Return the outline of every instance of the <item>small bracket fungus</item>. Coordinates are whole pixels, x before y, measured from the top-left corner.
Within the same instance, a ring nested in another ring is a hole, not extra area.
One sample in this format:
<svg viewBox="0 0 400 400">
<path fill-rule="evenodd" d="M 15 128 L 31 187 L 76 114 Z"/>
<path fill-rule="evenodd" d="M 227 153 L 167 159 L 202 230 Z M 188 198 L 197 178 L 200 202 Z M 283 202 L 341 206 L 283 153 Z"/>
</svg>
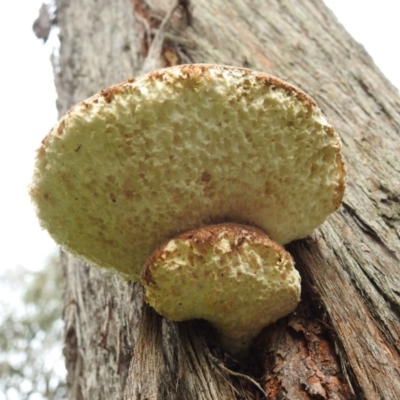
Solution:
<svg viewBox="0 0 400 400">
<path fill-rule="evenodd" d="M 206 319 L 219 331 L 223 347 L 234 354 L 240 354 L 246 351 L 251 341 L 264 327 L 295 310 L 300 299 L 300 276 L 294 268 L 293 260 L 283 247 L 272 241 L 261 231 L 249 226 L 227 223 L 207 226 L 184 233 L 166 242 L 153 253 L 146 263 L 142 275 L 142 282 L 146 290 L 146 301 L 160 314 L 172 320 L 181 321 L 192 319 Z"/>
<path fill-rule="evenodd" d="M 187 290 L 172 283 L 184 278 L 200 289 L 204 283 L 195 279 L 196 273 L 204 278 L 219 277 L 208 297 L 215 303 L 215 314 L 222 314 L 224 306 L 248 325 L 248 332 L 239 328 L 228 318 L 217 321 L 212 315 L 212 303 L 204 307 L 204 315 L 193 311 L 193 317 L 207 317 L 222 334 L 224 342 L 234 349 L 241 347 L 262 328 L 247 321 L 238 304 L 248 300 L 233 289 L 234 285 L 242 286 L 242 280 L 260 289 L 265 285 L 275 290 L 275 295 L 259 294 L 254 304 L 270 298 L 285 300 L 278 308 L 289 314 L 299 299 L 298 278 L 290 258 L 279 245 L 274 244 L 251 228 L 226 225 L 200 229 L 197 234 L 183 232 L 210 225 L 230 222 L 256 227 L 281 245 L 308 235 L 339 207 L 344 193 L 345 174 L 341 153 L 341 142 L 336 132 L 312 99 L 298 88 L 270 75 L 241 68 L 216 65 L 194 64 L 161 69 L 106 89 L 73 107 L 46 136 L 38 152 L 33 180 L 30 190 L 42 226 L 68 251 L 93 264 L 113 270 L 134 281 L 139 280 L 146 260 L 155 251 L 142 274 L 148 299 L 160 312 L 175 319 L 187 319 L 191 313 L 179 315 L 159 301 L 159 290 L 172 288 L 164 298 L 174 304 L 173 295 Z M 248 310 L 248 314 L 266 324 L 280 315 L 276 310 L 263 307 Z M 184 275 L 161 282 L 158 277 L 171 269 Z M 217 271 L 212 272 L 210 262 L 201 270 L 199 260 L 215 258 Z M 219 275 L 226 262 L 233 267 L 224 279 Z M 176 245 L 179 249 L 180 262 L 171 268 L 177 255 L 169 250 Z M 277 277 L 286 267 L 287 275 L 281 280 L 282 290 L 278 291 Z M 236 297 L 231 303 L 230 297 L 217 299 L 216 292 Z M 193 250 L 185 265 L 182 253 Z M 167 255 L 166 264 L 160 264 L 158 258 Z M 282 265 L 273 267 L 272 260 L 281 260 Z M 226 291 L 216 288 L 226 282 Z M 202 246 L 205 255 L 196 254 Z M 202 243 L 204 231 L 209 235 Z M 239 231 L 239 237 L 231 236 Z M 283 290 L 290 287 L 290 293 Z"/>
</svg>

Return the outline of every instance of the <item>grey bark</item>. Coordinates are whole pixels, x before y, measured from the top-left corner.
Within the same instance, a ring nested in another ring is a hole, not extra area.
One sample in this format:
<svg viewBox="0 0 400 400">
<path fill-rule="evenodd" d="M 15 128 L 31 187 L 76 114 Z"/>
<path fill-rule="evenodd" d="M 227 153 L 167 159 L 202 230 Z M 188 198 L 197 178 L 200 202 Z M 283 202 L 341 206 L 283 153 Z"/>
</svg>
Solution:
<svg viewBox="0 0 400 400">
<path fill-rule="evenodd" d="M 347 192 L 341 209 L 310 237 L 289 245 L 303 279 L 303 301 L 296 313 L 268 328 L 257 338 L 252 358 L 245 363 L 230 362 L 224 366 L 212 332 L 202 323 L 175 324 L 164 320 L 147 307 L 143 307 L 141 287 L 65 256 L 63 260 L 65 276 L 65 351 L 70 399 L 203 399 L 264 398 L 254 383 L 240 375 L 251 375 L 260 383 L 267 399 L 400 399 L 400 291 L 398 282 L 400 251 L 400 102 L 398 92 L 384 77 L 361 46 L 350 37 L 320 0 L 235 0 L 231 1 L 213 0 L 180 1 L 177 9 L 175 2 L 164 0 L 57 0 L 57 16 L 61 44 L 59 56 L 54 60 L 60 117 L 74 104 L 108 86 L 149 69 L 186 62 L 205 62 L 237 65 L 264 71 L 288 80 L 303 89 L 316 99 L 342 137 L 348 173 Z M 226 371 L 235 368 L 235 375 Z"/>
<path fill-rule="evenodd" d="M 37 18 L 32 25 L 32 29 L 38 39 L 42 39 L 45 43 L 49 36 L 53 22 L 47 5 L 43 3 L 39 10 L 39 14 Z"/>
</svg>

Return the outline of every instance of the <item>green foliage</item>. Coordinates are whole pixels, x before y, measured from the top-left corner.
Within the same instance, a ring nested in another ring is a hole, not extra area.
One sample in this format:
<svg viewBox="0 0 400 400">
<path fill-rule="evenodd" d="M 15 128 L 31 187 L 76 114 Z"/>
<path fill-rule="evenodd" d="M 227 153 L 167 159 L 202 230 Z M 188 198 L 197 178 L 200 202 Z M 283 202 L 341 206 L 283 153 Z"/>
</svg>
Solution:
<svg viewBox="0 0 400 400">
<path fill-rule="evenodd" d="M 28 271 L 21 267 L 3 274 L 0 278 L 1 282 L 1 290 L 9 291 L 8 300 L 0 302 L 0 395 L 0 399 L 38 400 L 45 399 L 57 400 L 66 398 L 65 374 L 64 361 L 62 355 L 62 335 L 63 325 L 61 320 L 62 298 L 61 268 L 58 253 L 49 258 L 43 270 L 36 272 Z M 1 397 L 2 392 L 5 397 Z"/>
</svg>

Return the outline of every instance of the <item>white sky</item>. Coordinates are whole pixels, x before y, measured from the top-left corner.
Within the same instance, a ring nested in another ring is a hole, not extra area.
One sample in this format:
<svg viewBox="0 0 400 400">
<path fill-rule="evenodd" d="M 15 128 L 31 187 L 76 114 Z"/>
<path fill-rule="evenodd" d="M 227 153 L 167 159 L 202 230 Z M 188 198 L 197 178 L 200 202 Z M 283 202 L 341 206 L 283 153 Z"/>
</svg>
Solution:
<svg viewBox="0 0 400 400">
<path fill-rule="evenodd" d="M 386 76 L 400 90 L 400 0 L 324 0 L 325 4 L 335 13 L 338 19 L 347 30 L 357 41 L 363 45 L 381 70 Z"/>
<path fill-rule="evenodd" d="M 27 188 L 31 176 L 35 149 L 39 146 L 41 140 L 56 121 L 55 96 L 51 66 L 49 60 L 51 44 L 43 45 L 32 33 L 31 27 L 36 16 L 42 0 L 1 0 L 0 5 L 0 47 L 1 51 L 0 76 L 0 86 L 2 93 L 0 97 L 1 135 L 0 177 L 1 181 L 0 212 L 0 272 L 18 265 L 31 269 L 40 269 L 46 257 L 54 247 L 53 241 L 39 227 L 27 194 Z M 338 18 L 353 36 L 365 46 L 385 74 L 396 86 L 400 88 L 400 57 L 399 53 L 400 25 L 398 21 L 400 14 L 400 2 L 396 0 L 325 0 L 329 7 L 334 10 Z"/>
<path fill-rule="evenodd" d="M 30 181 L 35 151 L 41 140 L 56 121 L 55 94 L 51 64 L 49 60 L 50 50 L 49 46 L 44 46 L 34 35 L 31 28 L 42 2 L 41 0 L 22 0 L 12 1 L 0 0 L 0 45 L 1 53 L 0 74 L 0 87 L 2 94 L 0 98 L 1 134 L 0 161 L 0 180 L 1 184 L 0 209 L 0 272 L 18 265 L 33 269 L 41 268 L 45 257 L 54 247 L 53 241 L 39 227 L 27 194 L 27 187 Z"/>
</svg>

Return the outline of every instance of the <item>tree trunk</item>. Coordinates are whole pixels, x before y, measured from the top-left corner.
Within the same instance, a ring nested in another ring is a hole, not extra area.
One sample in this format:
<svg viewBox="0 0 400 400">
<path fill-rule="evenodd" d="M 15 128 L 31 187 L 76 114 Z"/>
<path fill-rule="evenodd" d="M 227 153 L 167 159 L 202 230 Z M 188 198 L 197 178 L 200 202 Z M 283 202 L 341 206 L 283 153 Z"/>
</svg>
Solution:
<svg viewBox="0 0 400 400">
<path fill-rule="evenodd" d="M 302 302 L 296 312 L 264 330 L 255 341 L 251 359 L 240 363 L 220 354 L 212 330 L 201 322 L 175 323 L 164 320 L 143 304 L 140 285 L 131 283 L 63 255 L 65 278 L 65 351 L 70 399 L 353 399 L 400 399 L 400 290 L 397 277 L 400 264 L 400 99 L 394 87 L 385 79 L 361 46 L 347 34 L 321 0 L 197 0 L 187 1 L 149 0 L 57 0 L 57 21 L 60 31 L 60 51 L 54 62 L 60 116 L 79 101 L 110 85 L 155 68 L 182 63 L 204 62 L 236 65 L 264 71 L 288 80 L 314 97 L 338 131 L 343 141 L 348 174 L 346 195 L 342 207 L 310 237 L 288 245 L 303 279 Z"/>
</svg>

